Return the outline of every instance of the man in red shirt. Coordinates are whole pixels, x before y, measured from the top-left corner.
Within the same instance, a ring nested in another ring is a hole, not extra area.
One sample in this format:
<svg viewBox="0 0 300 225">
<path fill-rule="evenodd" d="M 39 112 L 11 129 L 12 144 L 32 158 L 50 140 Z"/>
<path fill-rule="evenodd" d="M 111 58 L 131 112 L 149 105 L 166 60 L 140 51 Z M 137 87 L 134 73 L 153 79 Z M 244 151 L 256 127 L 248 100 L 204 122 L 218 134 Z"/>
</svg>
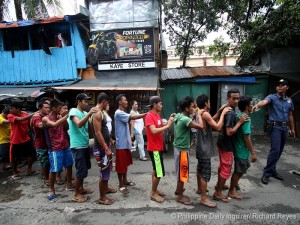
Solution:
<svg viewBox="0 0 300 225">
<path fill-rule="evenodd" d="M 44 182 L 46 186 L 49 186 L 49 162 L 48 149 L 45 137 L 44 128 L 44 126 L 42 122 L 42 118 L 50 113 L 50 107 L 49 103 L 45 102 L 41 101 L 43 102 L 39 102 L 38 107 L 39 111 L 34 114 L 30 122 L 30 124 L 34 132 L 34 143 L 36 151 L 37 158 L 39 163 L 42 168 L 43 173 L 44 177 Z"/>
<path fill-rule="evenodd" d="M 28 134 L 29 121 L 33 114 L 29 114 L 25 112 L 21 111 L 22 105 L 17 102 L 13 102 L 10 107 L 12 108 L 9 115 L 8 113 L 8 120 L 11 125 L 11 134 L 10 141 L 11 145 L 10 150 L 10 157 L 13 168 L 13 174 L 12 178 L 16 180 L 22 179 L 17 169 L 17 164 L 18 160 L 22 157 L 27 157 L 28 162 L 28 166 L 27 175 L 35 175 L 39 173 L 39 171 L 32 170 L 32 166 L 35 155 L 35 150 L 33 145 Z"/>
<path fill-rule="evenodd" d="M 162 104 L 161 100 L 159 96 L 152 96 L 150 99 L 150 110 L 147 114 L 145 119 L 147 140 L 148 142 L 147 149 L 152 162 L 153 169 L 152 176 L 152 188 L 150 196 L 151 200 L 161 203 L 164 202 L 164 198 L 162 197 L 166 195 L 162 192 L 157 190 L 158 185 L 161 177 L 165 175 L 163 160 L 163 132 L 170 127 L 173 122 L 175 114 L 171 114 L 170 118 L 166 124 L 163 124 L 162 120 L 160 117 L 160 113 L 162 110 Z"/>
</svg>

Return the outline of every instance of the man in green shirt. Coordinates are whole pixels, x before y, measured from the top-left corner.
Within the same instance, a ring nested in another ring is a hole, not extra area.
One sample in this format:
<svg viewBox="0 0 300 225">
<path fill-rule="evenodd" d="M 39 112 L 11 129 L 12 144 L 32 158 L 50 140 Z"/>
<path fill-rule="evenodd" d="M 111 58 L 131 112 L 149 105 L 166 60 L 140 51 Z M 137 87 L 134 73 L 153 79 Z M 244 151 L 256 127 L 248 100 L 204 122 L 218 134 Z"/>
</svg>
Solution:
<svg viewBox="0 0 300 225">
<path fill-rule="evenodd" d="M 177 179 L 177 188 L 175 192 L 178 195 L 177 202 L 187 205 L 191 205 L 192 203 L 188 197 L 183 195 L 184 187 L 184 183 L 188 183 L 189 169 L 189 158 L 190 136 L 190 128 L 203 129 L 203 124 L 201 115 L 204 110 L 198 110 L 199 118 L 198 122 L 193 121 L 189 116 L 194 114 L 195 106 L 195 102 L 193 98 L 188 96 L 180 101 L 179 107 L 182 112 L 177 114 L 174 119 L 174 143 L 173 141 L 174 148 L 174 152 L 175 168 Z"/>
<path fill-rule="evenodd" d="M 230 198 L 240 199 L 239 200 L 243 199 L 243 196 L 234 191 L 234 189 L 238 183 L 239 179 L 245 174 L 247 170 L 250 166 L 249 158 L 251 153 L 251 162 L 255 162 L 257 158 L 250 138 L 251 132 L 251 121 L 249 116 L 247 121 L 237 129 L 236 138 L 234 154 L 234 159 L 235 165 L 234 172 L 231 178 L 231 182 L 228 194 Z M 242 116 L 248 116 L 248 114 L 252 112 L 253 105 L 251 104 L 252 98 L 250 97 L 241 97 L 238 106 L 240 111 L 237 115 L 237 120 Z"/>
</svg>

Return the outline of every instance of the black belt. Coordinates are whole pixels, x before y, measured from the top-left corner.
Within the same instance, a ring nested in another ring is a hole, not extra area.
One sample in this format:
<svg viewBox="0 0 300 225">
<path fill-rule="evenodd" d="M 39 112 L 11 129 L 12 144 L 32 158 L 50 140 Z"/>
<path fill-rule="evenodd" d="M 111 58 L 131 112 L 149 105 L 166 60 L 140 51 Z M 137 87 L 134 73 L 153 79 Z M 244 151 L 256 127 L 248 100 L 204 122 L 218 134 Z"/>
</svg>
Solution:
<svg viewBox="0 0 300 225">
<path fill-rule="evenodd" d="M 285 127 L 289 126 L 289 122 L 274 121 L 270 121 L 270 123 L 274 126 L 284 126 Z"/>
</svg>

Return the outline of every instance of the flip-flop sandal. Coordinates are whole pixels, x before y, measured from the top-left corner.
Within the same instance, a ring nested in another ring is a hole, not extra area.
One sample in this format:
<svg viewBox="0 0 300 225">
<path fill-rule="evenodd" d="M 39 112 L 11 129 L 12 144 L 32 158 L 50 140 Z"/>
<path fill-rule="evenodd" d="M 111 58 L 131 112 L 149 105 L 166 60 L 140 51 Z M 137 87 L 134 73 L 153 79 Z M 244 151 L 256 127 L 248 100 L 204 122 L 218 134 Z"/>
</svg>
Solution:
<svg viewBox="0 0 300 225">
<path fill-rule="evenodd" d="M 78 203 L 82 203 L 87 201 L 87 197 L 83 196 L 85 197 L 73 197 L 72 200 L 73 201 Z"/>
<path fill-rule="evenodd" d="M 192 205 L 193 203 L 190 199 L 186 198 L 184 199 L 186 200 L 181 200 L 177 199 L 177 202 L 185 205 Z"/>
<path fill-rule="evenodd" d="M 108 191 L 105 192 L 105 194 L 112 194 L 117 192 L 117 190 L 110 188 L 109 187 Z"/>
<path fill-rule="evenodd" d="M 75 191 L 75 188 L 73 187 L 69 188 L 65 187 L 67 188 L 64 190 L 69 191 Z"/>
<path fill-rule="evenodd" d="M 229 203 L 230 201 L 230 199 L 225 197 L 226 198 L 219 198 L 214 195 L 213 196 L 213 200 L 219 201 L 225 203 Z"/>
<path fill-rule="evenodd" d="M 162 203 L 166 200 L 164 198 L 160 196 L 156 198 L 151 196 L 150 198 L 151 200 L 156 202 L 158 203 Z"/>
<path fill-rule="evenodd" d="M 125 183 L 126 186 L 135 186 L 137 184 L 135 183 L 130 181 L 130 182 Z"/>
<path fill-rule="evenodd" d="M 216 208 L 217 206 L 218 205 L 210 201 L 206 202 L 202 202 L 201 200 L 200 205 L 201 205 L 211 208 Z"/>
<path fill-rule="evenodd" d="M 128 194 L 129 192 L 129 191 L 126 187 L 123 187 L 119 188 L 119 191 L 124 194 Z"/>
<path fill-rule="evenodd" d="M 38 175 L 40 172 L 37 170 L 32 170 L 27 172 L 27 176 L 31 176 Z"/>
<path fill-rule="evenodd" d="M 101 200 L 100 199 L 96 202 L 99 204 L 106 205 L 112 205 L 114 202 L 115 201 L 111 199 Z"/>
<path fill-rule="evenodd" d="M 234 195 L 229 195 L 228 193 L 228 197 L 239 200 L 242 200 L 243 198 L 243 196 L 238 194 Z"/>
<path fill-rule="evenodd" d="M 19 175 L 17 173 L 16 175 L 12 175 L 12 179 L 15 180 L 19 180 L 23 178 Z"/>
<path fill-rule="evenodd" d="M 50 201 L 49 202 L 53 203 L 57 201 L 57 195 L 56 194 L 52 194 L 50 195 L 46 198 Z"/>
</svg>

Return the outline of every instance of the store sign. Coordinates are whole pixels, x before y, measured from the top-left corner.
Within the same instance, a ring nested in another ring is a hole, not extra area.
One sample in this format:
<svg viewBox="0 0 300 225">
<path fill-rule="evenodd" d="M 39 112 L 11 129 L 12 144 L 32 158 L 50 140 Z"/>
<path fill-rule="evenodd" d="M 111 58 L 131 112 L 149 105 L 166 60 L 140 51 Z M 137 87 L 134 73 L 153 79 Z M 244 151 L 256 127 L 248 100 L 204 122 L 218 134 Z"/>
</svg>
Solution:
<svg viewBox="0 0 300 225">
<path fill-rule="evenodd" d="M 110 70 L 127 69 L 150 68 L 155 68 L 154 53 L 154 40 L 153 33 L 154 33 L 152 28 L 133 28 L 131 29 L 124 29 L 118 30 L 102 31 L 92 32 L 93 41 L 88 50 L 88 60 L 91 65 L 98 64 L 98 70 Z"/>
</svg>

